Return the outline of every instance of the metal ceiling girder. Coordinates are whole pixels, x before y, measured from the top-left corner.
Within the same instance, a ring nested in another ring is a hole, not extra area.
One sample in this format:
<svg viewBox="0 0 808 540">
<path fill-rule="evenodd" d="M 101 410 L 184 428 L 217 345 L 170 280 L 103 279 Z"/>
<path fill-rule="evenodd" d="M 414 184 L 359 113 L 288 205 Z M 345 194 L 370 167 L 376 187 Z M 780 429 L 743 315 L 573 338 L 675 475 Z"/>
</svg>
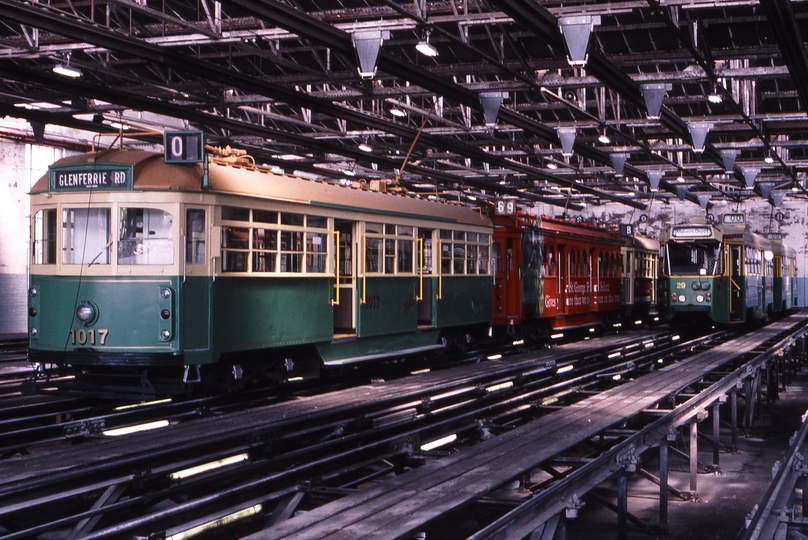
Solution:
<svg viewBox="0 0 808 540">
<path fill-rule="evenodd" d="M 226 4 L 234 5 L 262 19 L 267 20 L 296 34 L 347 54 L 351 54 L 351 38 L 349 34 L 276 0 L 225 0 Z M 433 74 L 393 55 L 382 48 L 379 54 L 378 64 L 379 68 L 438 94 L 447 96 L 477 110 L 482 110 L 478 92 L 453 83 L 450 79 Z M 582 192 L 645 210 L 645 204 L 619 197 L 568 181 L 532 167 L 525 166 L 513 161 L 507 161 L 507 167 L 513 168 L 530 175 L 567 187 L 574 187 Z M 551 141 L 558 139 L 554 129 L 530 119 L 510 109 L 504 108 L 499 111 L 498 119 Z M 604 163 L 608 162 L 608 155 L 586 145 L 578 144 L 575 149 L 583 156 Z M 486 161 L 503 165 L 487 153 L 482 156 L 467 156 Z M 440 139 L 431 143 L 436 146 L 446 147 L 450 140 Z M 457 151 L 467 155 L 467 152 Z"/>
<path fill-rule="evenodd" d="M 184 118 L 191 122 L 292 144 L 305 145 L 323 153 L 335 153 L 335 148 L 327 143 L 285 131 L 207 113 L 114 90 L 76 80 L 66 80 L 62 77 L 12 64 L 4 67 L 4 73 L 46 87 L 53 87 L 57 82 L 65 93 L 86 97 L 92 97 L 137 110 L 147 110 L 173 117 Z M 416 165 L 408 165 L 408 171 L 414 171 L 424 176 L 451 184 L 463 184 L 487 190 L 495 190 L 525 199 L 565 208 L 565 201 L 521 191 L 517 189 L 455 175 L 438 170 Z M 107 131 L 111 133 L 117 130 L 105 130 L 97 124 L 79 121 L 69 115 L 0 106 L 0 111 L 11 116 L 57 125 L 65 125 L 91 131 Z M 339 153 L 358 161 L 370 159 L 366 153 L 358 149 L 342 148 Z M 400 166 L 399 161 L 383 156 L 372 156 L 373 161 L 391 168 Z M 575 204 L 567 206 L 577 210 L 583 210 L 580 206 Z M 277 159 L 278 164 L 288 167 L 289 163 Z"/>
<path fill-rule="evenodd" d="M 8 7 L 8 18 L 62 35 L 114 50 L 119 50 L 148 61 L 153 61 L 230 86 L 236 86 L 257 94 L 280 100 L 336 117 L 344 118 L 409 140 L 415 137 L 417 130 L 396 122 L 388 121 L 334 104 L 333 102 L 316 98 L 230 71 L 221 67 L 167 51 L 158 46 L 142 42 L 99 27 L 65 17 L 58 17 L 47 11 L 23 5 L 13 0 L 0 0 L 0 6 Z M 477 148 L 448 139 L 441 139 L 422 133 L 421 140 L 474 159 L 490 162 L 503 167 L 520 169 L 526 174 L 542 178 L 542 171 L 485 152 Z M 365 153 L 350 153 L 344 147 L 332 146 L 323 150 L 363 160 L 372 159 Z M 350 35 L 327 26 L 340 35 L 349 52 L 353 54 Z M 629 204 L 633 202 L 593 190 L 594 195 Z M 301 137 L 294 143 L 303 146 L 313 147 L 312 139 Z M 183 108 L 174 111 L 171 115 L 183 114 L 187 114 L 188 109 Z M 400 167 L 400 162 L 387 160 L 392 168 Z M 543 175 L 557 183 L 564 183 L 553 176 Z M 380 156 L 373 155 L 372 160 L 382 162 Z M 486 189 L 496 189 L 496 185 L 490 184 Z M 155 102 L 149 102 L 148 106 L 154 107 Z"/>
<path fill-rule="evenodd" d="M 532 0 L 491 0 L 497 5 L 517 23 L 527 28 L 556 47 L 563 48 L 564 44 L 558 28 L 558 19 L 548 10 Z M 640 110 L 645 110 L 646 104 L 639 85 L 598 51 L 590 48 L 586 68 L 587 72 L 618 93 L 625 99 L 631 102 Z M 669 110 L 663 107 L 660 113 L 660 123 L 680 138 L 687 140 L 690 136 L 685 122 Z M 707 144 L 703 154 L 719 165 L 724 163 L 714 146 Z"/>
<path fill-rule="evenodd" d="M 804 111 L 808 107 L 808 55 L 805 50 L 804 44 L 790 0 L 760 0 L 778 43 L 780 50 L 792 76 L 791 78 L 797 90 Z"/>
<path fill-rule="evenodd" d="M 280 100 L 339 118 L 347 119 L 407 139 L 413 139 L 417 132 L 408 126 L 342 107 L 331 102 L 286 89 L 191 57 L 175 54 L 160 47 L 110 31 L 104 28 L 54 14 L 44 8 L 36 8 L 11 0 L 0 0 L 0 6 L 7 8 L 8 19 L 46 29 L 58 34 L 113 50 L 118 50 L 151 62 L 157 62 L 208 80 L 214 80 L 229 86 L 236 86 L 256 94 Z M 468 157 L 518 171 L 528 175 L 572 187 L 572 183 L 548 174 L 538 169 L 487 153 L 483 150 L 448 139 L 440 139 L 423 133 L 420 139 L 434 146 L 438 146 Z M 353 55 L 350 35 L 300 13 L 307 23 L 319 23 L 317 30 L 307 29 L 315 34 L 313 38 L 327 37 L 330 42 L 340 44 L 339 49 Z M 575 185 L 579 191 L 641 209 L 646 209 L 644 204 L 579 185 Z M 480 108 L 479 100 L 476 93 L 447 81 L 448 93 L 454 97 L 459 91 L 470 96 L 471 103 Z M 329 147 L 326 151 L 365 160 L 372 159 L 366 154 L 353 155 L 343 147 Z M 306 138 L 296 143 L 304 146 L 313 147 L 311 139 Z M 393 169 L 401 164 L 388 159 Z M 489 184 L 486 189 L 500 189 L 497 185 Z M 374 155 L 372 160 L 382 163 L 380 156 Z M 277 23 L 275 14 L 271 14 L 270 20 Z"/>
</svg>

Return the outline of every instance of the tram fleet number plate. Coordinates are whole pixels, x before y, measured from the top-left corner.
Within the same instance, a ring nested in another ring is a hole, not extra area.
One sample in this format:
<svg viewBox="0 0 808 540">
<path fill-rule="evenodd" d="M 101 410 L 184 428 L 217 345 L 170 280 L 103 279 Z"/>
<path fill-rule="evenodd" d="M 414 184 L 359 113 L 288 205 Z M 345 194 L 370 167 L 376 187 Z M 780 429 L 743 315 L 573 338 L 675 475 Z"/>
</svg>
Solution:
<svg viewBox="0 0 808 540">
<path fill-rule="evenodd" d="M 89 345 L 93 346 L 98 345 L 104 346 L 109 332 L 108 329 L 91 329 L 87 330 L 83 329 L 76 329 L 70 328 L 70 338 L 71 345 L 78 345 L 80 346 Z"/>
</svg>

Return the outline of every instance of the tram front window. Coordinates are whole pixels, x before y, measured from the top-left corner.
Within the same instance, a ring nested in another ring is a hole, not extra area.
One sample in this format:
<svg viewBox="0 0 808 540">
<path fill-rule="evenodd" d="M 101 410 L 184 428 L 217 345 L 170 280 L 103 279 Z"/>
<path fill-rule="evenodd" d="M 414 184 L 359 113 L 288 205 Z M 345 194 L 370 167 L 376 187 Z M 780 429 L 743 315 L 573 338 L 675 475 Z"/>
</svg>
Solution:
<svg viewBox="0 0 808 540">
<path fill-rule="evenodd" d="M 110 208 L 63 208 L 62 259 L 62 264 L 85 264 L 89 265 L 98 264 L 105 265 L 110 263 L 110 247 L 112 243 L 110 239 Z"/>
<path fill-rule="evenodd" d="M 164 265 L 173 263 L 174 246 L 172 236 L 172 215 L 159 209 L 149 208 L 121 208 L 120 221 L 120 236 L 118 246 L 118 264 L 125 265 Z"/>
<path fill-rule="evenodd" d="M 706 243 L 693 243 L 679 244 L 671 242 L 667 244 L 668 258 L 669 275 L 717 275 L 722 273 L 721 244 L 716 242 Z"/>
</svg>

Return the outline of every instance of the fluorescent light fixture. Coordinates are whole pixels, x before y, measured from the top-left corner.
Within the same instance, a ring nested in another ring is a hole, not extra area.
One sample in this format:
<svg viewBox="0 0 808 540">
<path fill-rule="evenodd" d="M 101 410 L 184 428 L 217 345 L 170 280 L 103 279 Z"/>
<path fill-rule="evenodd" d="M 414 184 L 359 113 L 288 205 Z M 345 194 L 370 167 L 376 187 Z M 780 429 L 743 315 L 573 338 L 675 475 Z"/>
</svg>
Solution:
<svg viewBox="0 0 808 540">
<path fill-rule="evenodd" d="M 558 402 L 558 398 L 550 398 L 550 399 L 543 401 L 541 405 L 543 406 L 547 406 L 552 405 Z"/>
<path fill-rule="evenodd" d="M 397 107 L 394 107 L 390 109 L 390 113 L 392 116 L 399 117 L 404 117 L 408 114 L 405 111 Z"/>
<path fill-rule="evenodd" d="M 774 162 L 774 160 L 772 156 L 768 155 L 764 158 L 764 162 L 768 164 L 770 164 Z"/>
<path fill-rule="evenodd" d="M 167 427 L 169 424 L 169 420 L 161 420 L 157 421 L 131 426 L 104 431 L 103 434 L 107 436 L 120 436 L 139 432 Z"/>
<path fill-rule="evenodd" d="M 553 339 L 560 339 L 564 337 L 564 334 L 562 333 L 556 333 L 558 334 L 553 334 L 550 336 L 552 340 Z"/>
<path fill-rule="evenodd" d="M 372 152 L 372 147 L 363 142 L 358 145 L 358 149 L 359 149 L 365 152 Z"/>
<path fill-rule="evenodd" d="M 616 381 L 621 379 L 621 374 L 617 374 L 613 376 L 612 379 Z"/>
<path fill-rule="evenodd" d="M 655 321 L 659 321 L 659 317 L 654 317 L 653 321 L 654 320 Z"/>
<path fill-rule="evenodd" d="M 547 168 L 549 169 L 553 169 L 553 170 L 558 168 L 556 164 L 551 162 L 548 162 L 547 164 Z"/>
<path fill-rule="evenodd" d="M 642 320 L 635 320 L 635 325 L 640 325 L 642 324 Z"/>
<path fill-rule="evenodd" d="M 614 323 L 613 326 L 614 328 L 618 328 L 622 327 L 622 323 L 618 322 L 616 323 Z"/>
<path fill-rule="evenodd" d="M 143 402 L 134 404 L 126 405 L 119 406 L 114 408 L 115 411 L 120 411 L 132 409 L 137 408 L 150 406 L 172 402 L 172 398 L 165 398 L 165 399 Z"/>
<path fill-rule="evenodd" d="M 685 179 L 681 176 L 680 176 L 675 180 L 679 183 L 684 183 L 685 181 Z"/>
<path fill-rule="evenodd" d="M 557 369 L 557 374 L 563 373 L 566 372 L 570 371 L 575 367 L 571 364 L 569 364 L 564 366 Z"/>
<path fill-rule="evenodd" d="M 609 354 L 607 358 L 609 358 L 609 359 L 617 357 L 622 356 L 622 352 L 618 352 L 620 351 L 613 353 Z"/>
<path fill-rule="evenodd" d="M 500 359 L 502 358 L 502 354 L 497 354 L 486 357 L 489 360 L 495 360 Z"/>
<path fill-rule="evenodd" d="M 78 78 L 82 76 L 82 73 L 79 69 L 69 66 L 69 64 L 59 64 L 53 67 L 53 72 L 67 77 L 74 78 Z"/>
<path fill-rule="evenodd" d="M 516 346 L 519 345 L 523 345 L 525 341 L 520 339 L 513 342 L 512 345 Z"/>
<path fill-rule="evenodd" d="M 611 143 L 611 139 L 604 133 L 598 137 L 598 141 L 604 144 L 608 144 Z"/>
<path fill-rule="evenodd" d="M 508 381 L 503 383 L 497 384 L 486 388 L 486 391 L 490 393 L 506 389 L 513 387 L 513 383 L 512 381 Z"/>
<path fill-rule="evenodd" d="M 287 379 L 287 382 L 299 382 L 304 380 L 305 379 L 301 376 L 296 376 Z"/>
<path fill-rule="evenodd" d="M 592 333 L 594 333 L 596 331 L 595 328 L 589 328 L 589 332 Z"/>
<path fill-rule="evenodd" d="M 426 40 L 421 40 L 416 46 L 416 50 L 422 54 L 429 57 L 434 57 L 438 55 L 437 49 Z"/>
<path fill-rule="evenodd" d="M 657 361 L 657 363 L 661 364 L 665 362 L 664 361 L 662 358 L 659 358 Z"/>
<path fill-rule="evenodd" d="M 425 444 L 421 445 L 421 451 L 429 451 L 434 449 L 454 442 L 457 438 L 457 434 L 453 434 L 447 436 Z"/>
<path fill-rule="evenodd" d="M 250 507 L 227 515 L 222 517 L 202 524 L 166 537 L 166 540 L 185 540 L 201 534 L 219 529 L 219 528 L 246 518 L 256 516 L 261 514 L 263 508 L 261 504 L 257 504 Z"/>
<path fill-rule="evenodd" d="M 426 369 L 415 370 L 410 372 L 412 376 L 413 375 L 416 375 L 429 373 L 432 371 L 428 368 L 424 368 Z"/>
<path fill-rule="evenodd" d="M 246 461 L 249 457 L 247 453 L 240 454 L 192 467 L 178 471 L 169 475 L 170 480 L 180 480 L 229 465 Z"/>
<path fill-rule="evenodd" d="M 715 92 L 708 94 L 708 100 L 709 102 L 714 104 L 718 104 L 722 103 L 723 99 L 721 95 L 716 92 Z"/>
<path fill-rule="evenodd" d="M 671 339 L 671 341 L 676 341 L 680 339 L 680 335 L 674 335 Z"/>
</svg>

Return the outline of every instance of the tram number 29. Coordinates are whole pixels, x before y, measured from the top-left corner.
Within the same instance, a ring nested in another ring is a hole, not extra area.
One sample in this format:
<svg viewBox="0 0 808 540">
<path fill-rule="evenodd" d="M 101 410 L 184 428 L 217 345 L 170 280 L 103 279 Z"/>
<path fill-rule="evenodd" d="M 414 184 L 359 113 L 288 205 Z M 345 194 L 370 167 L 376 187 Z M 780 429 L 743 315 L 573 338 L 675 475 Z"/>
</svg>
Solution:
<svg viewBox="0 0 808 540">
<path fill-rule="evenodd" d="M 678 281 L 680 282 L 676 282 L 675 287 L 677 289 L 686 289 L 686 282 Z"/>
<path fill-rule="evenodd" d="M 70 339 L 71 345 L 93 345 L 105 345 L 106 339 L 108 335 L 108 329 L 91 329 L 87 330 L 83 329 L 74 329 L 70 328 Z"/>
</svg>

